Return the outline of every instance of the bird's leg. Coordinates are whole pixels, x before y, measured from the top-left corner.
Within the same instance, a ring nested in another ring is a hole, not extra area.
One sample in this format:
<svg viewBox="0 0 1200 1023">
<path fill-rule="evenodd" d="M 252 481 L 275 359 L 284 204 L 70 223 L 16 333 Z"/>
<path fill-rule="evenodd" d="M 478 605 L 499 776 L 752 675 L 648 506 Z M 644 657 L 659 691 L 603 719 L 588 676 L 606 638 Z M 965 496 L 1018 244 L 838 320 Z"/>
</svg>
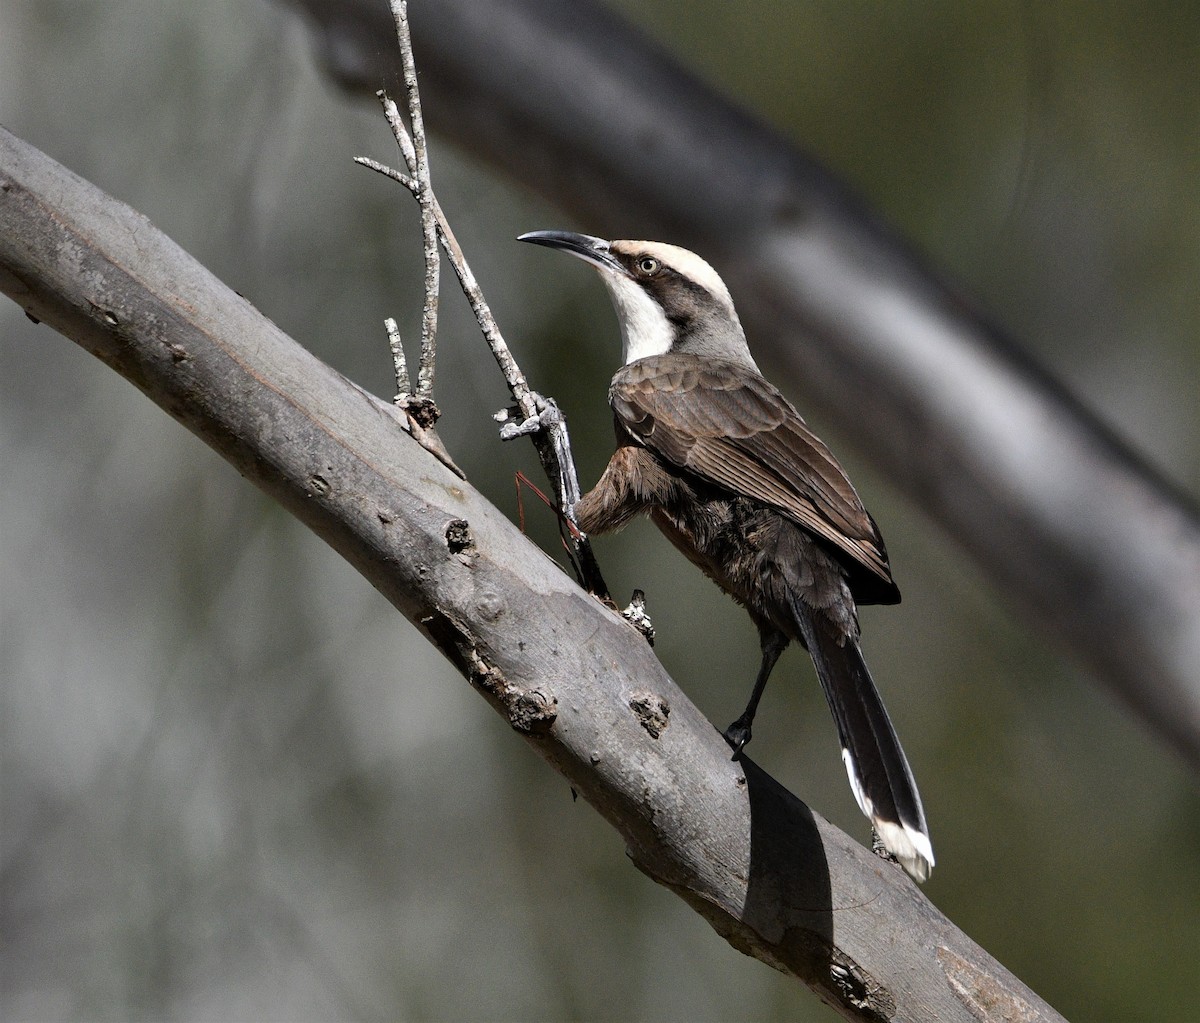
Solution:
<svg viewBox="0 0 1200 1023">
<path fill-rule="evenodd" d="M 733 759 L 738 759 L 743 748 L 751 739 L 753 720 L 770 674 L 789 641 L 783 633 L 773 630 L 762 630 L 762 658 L 759 671 L 748 704 L 740 717 L 727 728 L 723 734 L 725 739 L 733 750 Z"/>
</svg>

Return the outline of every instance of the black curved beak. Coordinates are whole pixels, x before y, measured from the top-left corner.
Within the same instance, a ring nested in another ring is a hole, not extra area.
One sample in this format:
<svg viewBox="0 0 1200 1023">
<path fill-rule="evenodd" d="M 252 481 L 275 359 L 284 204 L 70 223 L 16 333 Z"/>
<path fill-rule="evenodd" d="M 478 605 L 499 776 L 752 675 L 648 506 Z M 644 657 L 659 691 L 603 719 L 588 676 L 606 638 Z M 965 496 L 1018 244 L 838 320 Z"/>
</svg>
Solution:
<svg viewBox="0 0 1200 1023">
<path fill-rule="evenodd" d="M 564 251 L 583 259 L 600 269 L 628 276 L 627 270 L 613 255 L 610 250 L 609 242 L 603 239 L 583 234 L 553 230 L 532 231 L 521 235 L 517 240 L 546 246 Z"/>
</svg>

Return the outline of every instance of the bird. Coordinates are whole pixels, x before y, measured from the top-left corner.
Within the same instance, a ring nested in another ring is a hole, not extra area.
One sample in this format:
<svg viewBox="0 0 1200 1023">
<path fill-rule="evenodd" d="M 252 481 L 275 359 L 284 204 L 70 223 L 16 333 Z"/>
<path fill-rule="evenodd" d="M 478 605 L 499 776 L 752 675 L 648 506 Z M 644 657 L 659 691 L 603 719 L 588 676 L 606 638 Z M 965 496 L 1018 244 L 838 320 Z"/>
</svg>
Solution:
<svg viewBox="0 0 1200 1023">
<path fill-rule="evenodd" d="M 759 632 L 762 659 L 746 709 L 723 734 L 737 760 L 751 737 L 754 717 L 769 677 L 785 648 L 794 640 L 807 648 L 834 719 L 852 792 L 881 845 L 916 881 L 927 881 L 935 861 L 929 831 L 913 773 L 861 652 L 858 604 L 897 604 L 900 598 L 881 533 L 839 463 L 782 393 L 764 378 L 752 356 L 728 288 L 710 264 L 690 250 L 662 242 L 605 239 L 566 231 L 544 230 L 524 233 L 517 239 L 579 256 L 598 271 L 615 307 L 621 333 L 623 364 L 612 378 L 608 394 L 617 438 L 616 450 L 595 486 L 575 503 L 571 513 L 579 529 L 588 534 L 612 533 L 645 514 L 683 555 L 746 609 Z"/>
</svg>

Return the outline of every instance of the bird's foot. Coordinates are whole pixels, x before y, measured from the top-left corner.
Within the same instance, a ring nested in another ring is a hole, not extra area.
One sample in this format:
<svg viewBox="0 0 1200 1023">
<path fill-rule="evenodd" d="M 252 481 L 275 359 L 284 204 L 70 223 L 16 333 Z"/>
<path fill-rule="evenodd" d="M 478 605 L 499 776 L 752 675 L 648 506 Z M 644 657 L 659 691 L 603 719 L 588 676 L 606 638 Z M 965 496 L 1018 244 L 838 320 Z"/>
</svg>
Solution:
<svg viewBox="0 0 1200 1023">
<path fill-rule="evenodd" d="M 899 865 L 900 861 L 894 853 L 888 849 L 880 837 L 873 824 L 871 830 L 872 845 L 871 846 L 873 853 L 883 859 Z"/>
<path fill-rule="evenodd" d="M 644 592 L 639 589 L 634 589 L 629 606 L 619 612 L 624 619 L 643 635 L 649 645 L 653 646 L 656 633 L 651 619 L 646 610 L 646 604 Z"/>
<path fill-rule="evenodd" d="M 723 736 L 733 751 L 732 761 L 740 759 L 743 749 L 751 739 L 751 721 L 743 715 L 733 723 L 724 731 Z"/>
<path fill-rule="evenodd" d="M 560 421 L 562 417 L 557 404 L 551 399 L 546 398 L 536 392 L 532 392 L 531 396 L 536 410 L 532 416 L 521 419 L 522 411 L 518 408 L 503 409 L 493 415 L 493 419 L 500 424 L 500 438 L 505 441 L 536 433 Z"/>
</svg>

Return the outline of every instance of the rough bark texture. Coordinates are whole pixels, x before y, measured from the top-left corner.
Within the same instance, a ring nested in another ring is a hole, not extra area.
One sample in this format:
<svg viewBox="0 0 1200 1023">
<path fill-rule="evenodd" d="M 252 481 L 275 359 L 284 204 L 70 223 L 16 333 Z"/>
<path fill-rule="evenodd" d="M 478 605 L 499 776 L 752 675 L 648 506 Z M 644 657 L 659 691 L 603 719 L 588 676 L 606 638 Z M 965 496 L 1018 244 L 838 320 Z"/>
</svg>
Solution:
<svg viewBox="0 0 1200 1023">
<path fill-rule="evenodd" d="M 318 361 L 134 212 L 0 128 L 0 287 L 35 318 L 61 331 L 121 373 L 330 543 L 434 642 L 469 681 L 622 834 L 637 867 L 687 900 L 734 946 L 796 976 L 852 1020 L 1057 1020 L 1057 1014 L 941 915 L 897 867 L 875 857 L 816 815 L 751 762 L 733 763 L 719 734 L 667 676 L 640 635 L 586 594 L 469 485 L 403 432 L 394 410 Z"/>
<path fill-rule="evenodd" d="M 587 231 L 612 237 L 649 237 L 683 244 L 707 256 L 732 289 L 755 350 L 775 378 L 839 428 L 960 545 L 1027 620 L 1099 676 L 1194 765 L 1200 765 L 1200 516 L 1192 500 L 1162 480 L 1078 402 L 936 276 L 831 177 L 774 132 L 736 108 L 672 61 L 661 49 L 593 0 L 439 0 L 414 7 L 412 21 L 429 124 L 575 213 Z M 386 5 L 375 0 L 289 0 L 313 21 L 331 74 L 348 87 L 372 90 L 395 75 L 399 56 L 379 41 L 391 37 Z"/>
</svg>

